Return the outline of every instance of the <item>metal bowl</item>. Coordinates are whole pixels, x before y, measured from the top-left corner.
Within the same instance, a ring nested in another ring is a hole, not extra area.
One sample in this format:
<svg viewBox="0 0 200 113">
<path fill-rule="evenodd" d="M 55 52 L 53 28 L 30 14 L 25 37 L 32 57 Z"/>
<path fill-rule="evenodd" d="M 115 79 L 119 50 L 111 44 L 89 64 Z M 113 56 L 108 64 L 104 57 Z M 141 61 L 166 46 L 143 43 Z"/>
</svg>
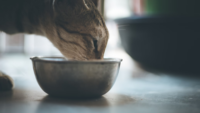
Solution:
<svg viewBox="0 0 200 113">
<path fill-rule="evenodd" d="M 84 61 L 80 61 L 66 60 L 65 58 L 61 57 L 32 57 L 33 66 L 36 78 L 40 86 L 43 90 L 45 92 L 49 94 L 50 95 L 60 97 L 71 97 L 69 98 L 76 97 L 96 97 L 101 96 L 108 92 L 110 90 L 114 83 L 117 77 L 122 59 L 108 59 L 100 60 Z"/>
</svg>

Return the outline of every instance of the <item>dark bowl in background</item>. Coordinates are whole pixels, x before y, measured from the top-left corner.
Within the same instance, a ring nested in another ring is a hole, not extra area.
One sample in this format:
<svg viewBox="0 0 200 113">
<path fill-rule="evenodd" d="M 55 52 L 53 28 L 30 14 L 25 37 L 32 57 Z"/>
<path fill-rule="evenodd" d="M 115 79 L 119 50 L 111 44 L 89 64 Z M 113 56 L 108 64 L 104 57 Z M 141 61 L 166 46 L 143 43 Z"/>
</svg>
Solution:
<svg viewBox="0 0 200 113">
<path fill-rule="evenodd" d="M 141 17 L 132 17 L 115 20 L 118 24 L 120 36 L 121 37 L 122 45 L 128 54 L 136 61 L 145 69 L 149 71 L 165 72 L 185 74 L 200 74 L 200 17 L 166 17 L 145 16 Z"/>
</svg>

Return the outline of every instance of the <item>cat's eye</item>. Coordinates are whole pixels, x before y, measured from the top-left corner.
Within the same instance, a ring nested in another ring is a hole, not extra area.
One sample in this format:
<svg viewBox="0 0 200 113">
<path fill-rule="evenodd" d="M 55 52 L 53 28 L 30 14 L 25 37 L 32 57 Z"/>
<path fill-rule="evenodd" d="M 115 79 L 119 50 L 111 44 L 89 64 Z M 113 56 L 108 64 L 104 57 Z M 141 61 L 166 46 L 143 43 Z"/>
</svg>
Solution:
<svg viewBox="0 0 200 113">
<path fill-rule="evenodd" d="M 93 51 L 98 52 L 98 41 L 97 40 L 93 40 L 93 42 L 95 50 Z"/>
</svg>

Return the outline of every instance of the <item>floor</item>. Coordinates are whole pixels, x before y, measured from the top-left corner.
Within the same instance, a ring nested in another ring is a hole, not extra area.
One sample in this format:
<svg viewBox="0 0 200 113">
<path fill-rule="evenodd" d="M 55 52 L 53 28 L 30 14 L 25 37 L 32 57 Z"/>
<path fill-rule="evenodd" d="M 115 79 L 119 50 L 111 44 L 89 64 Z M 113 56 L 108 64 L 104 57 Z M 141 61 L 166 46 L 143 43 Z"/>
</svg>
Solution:
<svg viewBox="0 0 200 113">
<path fill-rule="evenodd" d="M 6 55 L 0 56 L 0 69 L 10 75 L 11 75 L 15 82 L 15 86 L 13 90 L 5 92 L 0 92 L 0 113 L 65 113 L 63 112 L 72 113 L 137 113 L 200 113 L 200 79 L 195 79 L 183 78 L 170 75 L 162 74 L 157 75 L 150 73 L 144 71 L 136 67 L 133 61 L 123 51 L 119 50 L 118 53 L 118 57 L 125 59 L 122 63 L 118 78 L 115 84 L 111 90 L 105 95 L 100 98 L 83 100 L 73 100 L 53 98 L 48 96 L 38 85 L 34 75 L 31 62 L 29 56 L 23 55 Z M 107 55 L 112 54 L 110 55 L 117 56 L 112 52 L 107 52 Z"/>
</svg>

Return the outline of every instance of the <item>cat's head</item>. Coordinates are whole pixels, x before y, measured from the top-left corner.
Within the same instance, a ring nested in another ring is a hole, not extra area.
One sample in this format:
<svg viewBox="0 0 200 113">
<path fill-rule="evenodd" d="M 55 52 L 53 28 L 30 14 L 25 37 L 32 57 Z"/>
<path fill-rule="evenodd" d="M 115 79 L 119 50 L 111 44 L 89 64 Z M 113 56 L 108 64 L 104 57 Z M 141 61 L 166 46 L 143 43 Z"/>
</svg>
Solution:
<svg viewBox="0 0 200 113">
<path fill-rule="evenodd" d="M 55 28 L 53 32 L 57 35 L 55 36 L 48 36 L 53 43 L 59 49 L 63 55 L 70 59 L 84 60 L 95 59 L 102 59 L 104 54 L 108 39 L 108 35 L 109 35 L 104 21 L 101 15 L 97 9 L 97 6 L 98 0 L 54 0 L 53 6 L 54 10 L 54 22 L 56 27 Z"/>
</svg>

